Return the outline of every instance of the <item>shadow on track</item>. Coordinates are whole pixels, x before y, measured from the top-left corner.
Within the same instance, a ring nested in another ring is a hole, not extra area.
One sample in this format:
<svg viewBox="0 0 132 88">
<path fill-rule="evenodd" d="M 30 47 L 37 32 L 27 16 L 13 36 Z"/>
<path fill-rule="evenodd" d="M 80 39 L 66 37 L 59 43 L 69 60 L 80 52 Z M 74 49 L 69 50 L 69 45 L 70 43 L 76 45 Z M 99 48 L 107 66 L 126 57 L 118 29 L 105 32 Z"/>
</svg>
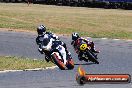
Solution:
<svg viewBox="0 0 132 88">
<path fill-rule="evenodd" d="M 96 63 L 76 63 L 78 64 L 73 64 L 76 65 L 91 65 Z"/>
</svg>

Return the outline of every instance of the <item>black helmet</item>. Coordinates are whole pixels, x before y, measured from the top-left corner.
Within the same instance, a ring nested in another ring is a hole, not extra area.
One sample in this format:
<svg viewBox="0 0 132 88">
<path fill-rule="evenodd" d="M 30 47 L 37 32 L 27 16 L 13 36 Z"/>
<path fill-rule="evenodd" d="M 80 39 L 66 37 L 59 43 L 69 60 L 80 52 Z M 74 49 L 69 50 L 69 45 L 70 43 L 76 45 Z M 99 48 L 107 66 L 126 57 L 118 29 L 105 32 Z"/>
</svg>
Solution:
<svg viewBox="0 0 132 88">
<path fill-rule="evenodd" d="M 74 40 L 74 41 L 78 39 L 80 37 L 78 33 L 72 33 L 72 40 Z"/>
<path fill-rule="evenodd" d="M 41 35 L 45 33 L 46 31 L 46 27 L 43 25 L 41 25 L 37 27 L 38 36 L 39 35 Z"/>
</svg>

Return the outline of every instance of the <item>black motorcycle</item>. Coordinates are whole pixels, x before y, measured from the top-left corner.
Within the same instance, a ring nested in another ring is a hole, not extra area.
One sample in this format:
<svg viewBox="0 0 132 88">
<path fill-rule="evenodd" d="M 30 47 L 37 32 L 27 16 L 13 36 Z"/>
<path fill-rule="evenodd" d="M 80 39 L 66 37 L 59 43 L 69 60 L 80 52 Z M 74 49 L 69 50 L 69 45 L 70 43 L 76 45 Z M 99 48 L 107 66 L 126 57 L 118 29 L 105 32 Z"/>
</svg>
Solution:
<svg viewBox="0 0 132 88">
<path fill-rule="evenodd" d="M 81 57 L 84 61 L 89 62 L 87 61 L 91 61 L 97 64 L 98 64 L 100 63 L 96 60 L 98 59 L 96 54 L 93 52 L 92 52 L 91 48 L 88 44 L 84 43 L 80 44 L 79 48 L 79 52 L 82 53 L 82 57 Z"/>
</svg>

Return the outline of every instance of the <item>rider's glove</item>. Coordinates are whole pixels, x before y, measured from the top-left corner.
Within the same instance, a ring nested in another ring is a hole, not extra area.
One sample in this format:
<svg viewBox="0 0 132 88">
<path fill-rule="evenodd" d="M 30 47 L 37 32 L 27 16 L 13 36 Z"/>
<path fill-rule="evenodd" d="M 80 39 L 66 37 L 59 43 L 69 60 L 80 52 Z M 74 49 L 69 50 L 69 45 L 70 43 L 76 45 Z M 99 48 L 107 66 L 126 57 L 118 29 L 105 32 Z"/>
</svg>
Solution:
<svg viewBox="0 0 132 88">
<path fill-rule="evenodd" d="M 73 45 L 74 41 L 73 42 L 72 40 L 71 45 Z"/>
</svg>

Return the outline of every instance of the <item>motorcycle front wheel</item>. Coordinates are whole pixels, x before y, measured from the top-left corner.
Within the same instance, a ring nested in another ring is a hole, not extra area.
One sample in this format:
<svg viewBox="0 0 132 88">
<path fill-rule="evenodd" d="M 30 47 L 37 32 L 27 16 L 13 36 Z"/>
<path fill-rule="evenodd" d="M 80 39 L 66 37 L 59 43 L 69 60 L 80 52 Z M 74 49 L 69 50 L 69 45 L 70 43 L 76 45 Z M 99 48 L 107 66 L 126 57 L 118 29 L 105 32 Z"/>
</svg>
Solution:
<svg viewBox="0 0 132 88">
<path fill-rule="evenodd" d="M 61 70 L 65 70 L 65 66 L 62 60 L 58 58 L 59 56 L 58 52 L 54 52 L 52 55 L 52 58 L 54 62 Z"/>
<path fill-rule="evenodd" d="M 96 63 L 96 64 L 100 64 L 99 63 L 94 55 L 89 51 L 88 50 L 87 54 L 89 58 L 89 60 Z"/>
</svg>

